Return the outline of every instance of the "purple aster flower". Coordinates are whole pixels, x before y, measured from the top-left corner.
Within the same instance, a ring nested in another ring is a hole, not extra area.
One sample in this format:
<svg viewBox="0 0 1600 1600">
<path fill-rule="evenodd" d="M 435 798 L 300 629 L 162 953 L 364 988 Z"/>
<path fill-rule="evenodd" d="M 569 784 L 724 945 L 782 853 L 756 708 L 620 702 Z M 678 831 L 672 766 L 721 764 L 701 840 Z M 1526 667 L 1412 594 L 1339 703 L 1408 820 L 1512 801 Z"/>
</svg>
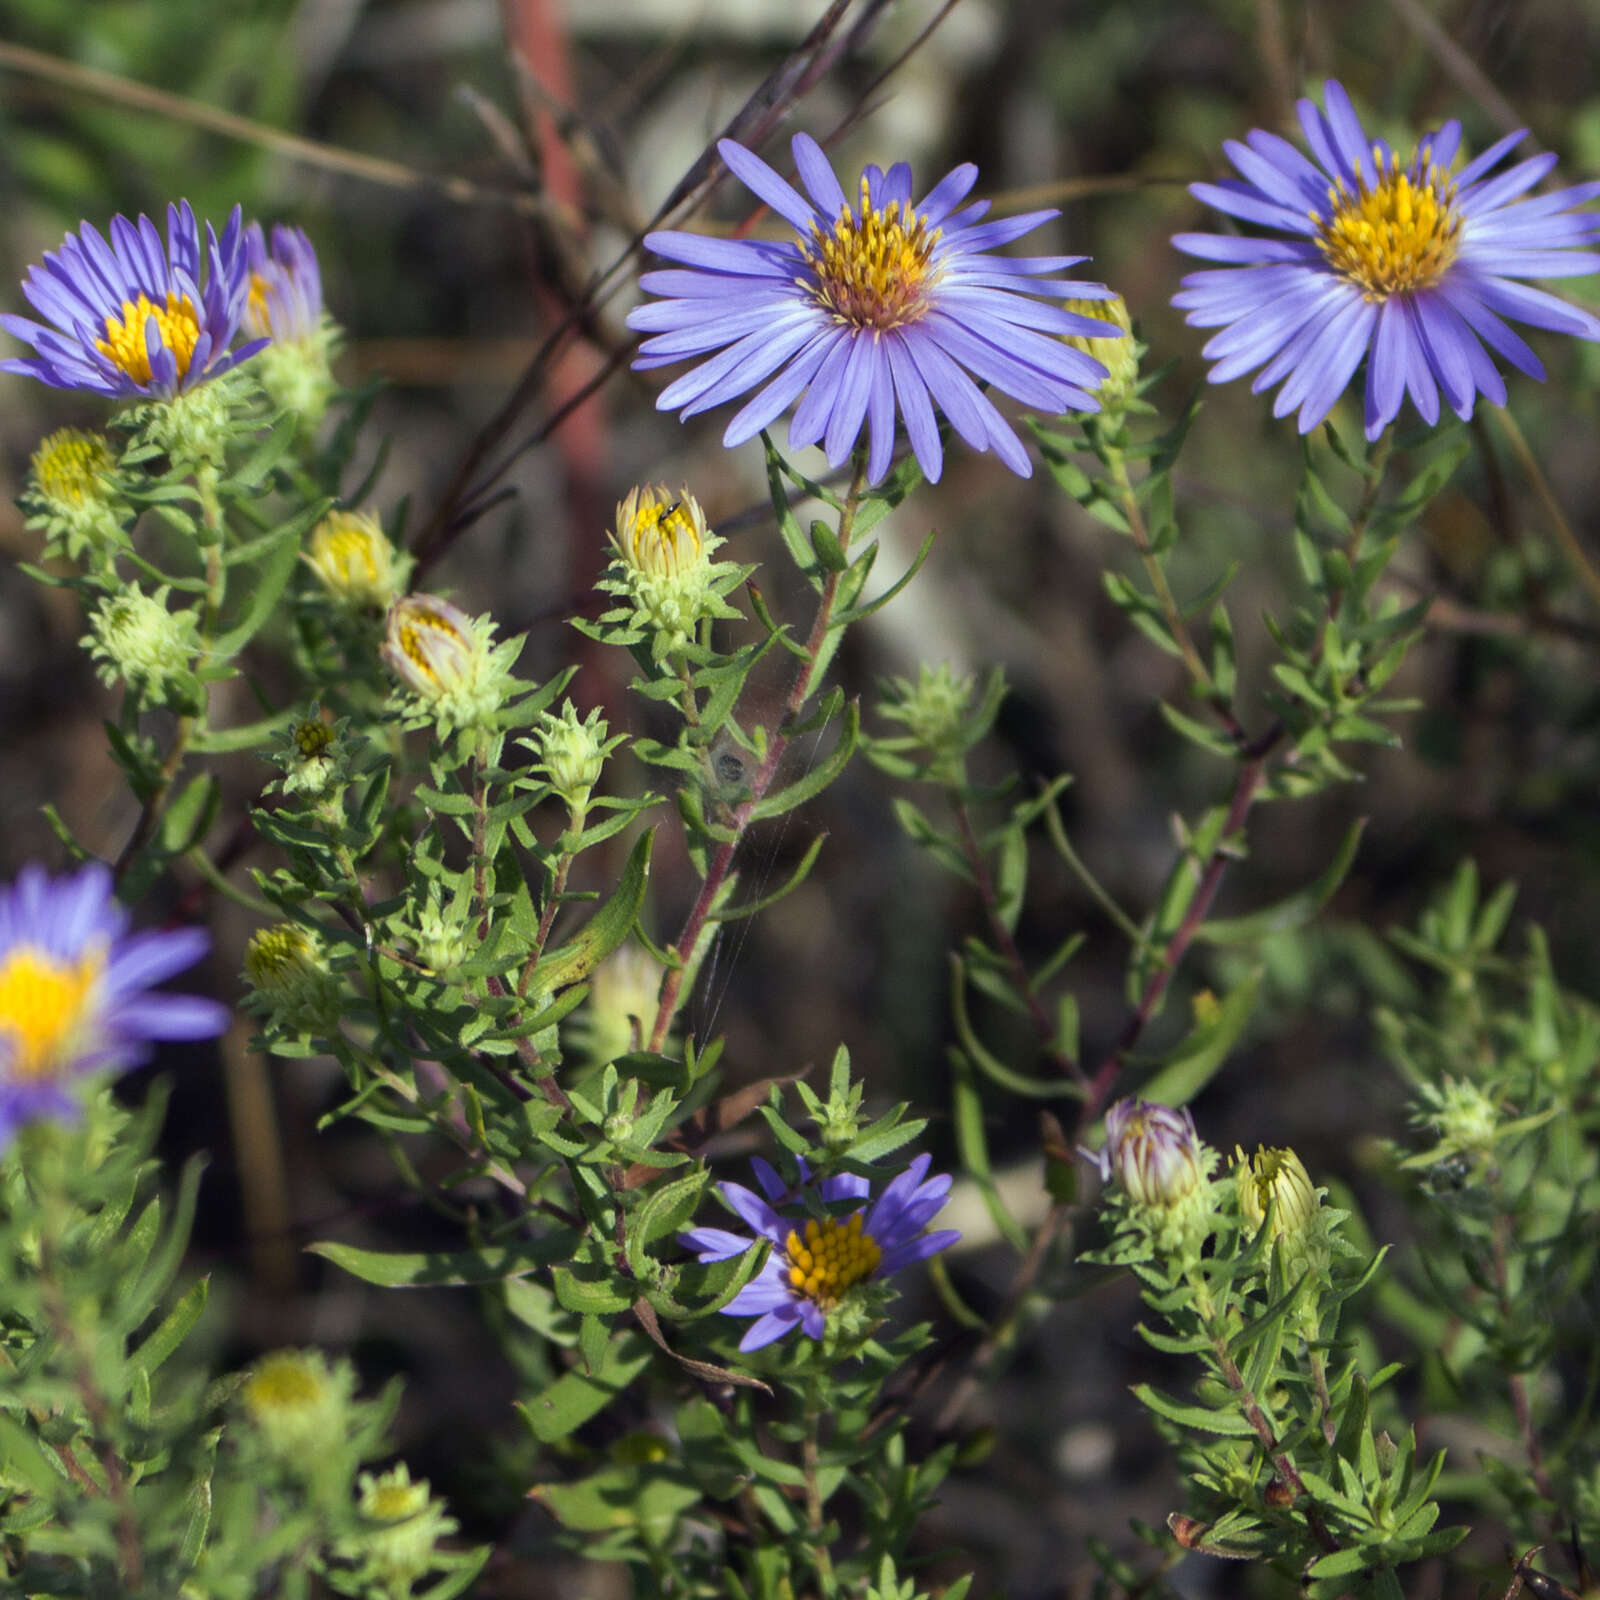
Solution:
<svg viewBox="0 0 1600 1600">
<path fill-rule="evenodd" d="M 254 221 L 245 229 L 244 244 L 248 265 L 248 293 L 241 320 L 248 335 L 297 344 L 314 338 L 320 332 L 323 308 L 320 272 L 314 249 L 303 230 L 280 223 L 273 226 L 270 252 L 261 225 Z"/>
<path fill-rule="evenodd" d="M 1242 178 L 1190 186 L 1194 196 L 1238 219 L 1287 233 L 1288 239 L 1184 232 L 1172 240 L 1182 252 L 1231 265 L 1189 275 L 1174 300 L 1192 325 L 1224 328 L 1203 349 L 1215 361 L 1209 381 L 1222 383 L 1258 368 L 1255 393 L 1282 381 L 1273 414 L 1299 410 L 1299 430 L 1306 433 L 1326 416 L 1366 355 L 1365 428 L 1370 441 L 1396 416 L 1407 392 L 1426 423 L 1436 423 L 1443 399 L 1463 420 L 1471 415 L 1477 392 L 1503 404 L 1507 390 L 1489 350 L 1541 381 L 1544 367 L 1506 318 L 1587 339 L 1600 339 L 1600 319 L 1516 278 L 1584 275 L 1600 268 L 1600 254 L 1572 248 L 1600 238 L 1600 215 L 1573 210 L 1600 194 L 1596 181 L 1519 201 L 1554 166 L 1554 155 L 1538 155 L 1492 177 L 1490 173 L 1525 134 L 1507 135 L 1451 176 L 1461 125 L 1453 119 L 1422 139 L 1407 166 L 1383 140 L 1368 140 L 1342 86 L 1327 82 L 1324 111 L 1305 98 L 1297 109 L 1314 164 L 1282 137 L 1259 130 L 1223 147 Z"/>
<path fill-rule="evenodd" d="M 867 166 L 852 205 L 817 142 L 800 133 L 791 146 L 807 199 L 755 155 L 730 139 L 717 145 L 728 168 L 798 231 L 794 243 L 718 239 L 677 231 L 652 233 L 644 241 L 658 254 L 690 268 L 646 273 L 640 286 L 665 298 L 630 312 L 628 326 L 650 333 L 634 366 L 649 369 L 691 358 L 706 358 L 659 394 L 658 409 L 681 408 L 685 419 L 764 385 L 733 417 L 723 437 L 729 447 L 751 438 L 799 400 L 788 431 L 791 449 L 822 442 L 831 466 L 841 465 L 870 420 L 869 483 L 881 481 L 892 460 L 897 411 L 925 477 L 937 481 L 943 461 L 934 405 L 973 449 L 994 451 L 1019 476 L 1031 475 L 1030 462 L 1018 438 L 972 377 L 1048 414 L 1100 409 L 1092 392 L 1106 376 L 1104 365 L 1053 336 L 1117 337 L 1111 326 L 1031 297 L 1104 300 L 1113 294 L 1103 286 L 1046 277 L 1087 258 L 1062 256 L 1018 258 L 989 254 L 1058 214 L 1044 209 L 980 225 L 988 201 L 956 209 L 977 180 L 976 166 L 959 165 L 913 205 L 910 165 Z"/>
<path fill-rule="evenodd" d="M 679 1237 L 705 1263 L 740 1255 L 763 1237 L 774 1247 L 761 1271 L 722 1309 L 726 1315 L 757 1317 L 738 1345 L 745 1352 L 766 1346 L 799 1325 L 813 1340 L 823 1337 L 826 1315 L 848 1292 L 869 1279 L 881 1279 L 949 1247 L 961 1237 L 956 1230 L 923 1231 L 945 1203 L 952 1183 L 948 1174 L 924 1180 L 931 1159 L 923 1154 L 887 1185 L 876 1201 L 846 1217 L 791 1221 L 774 1208 L 796 1198 L 770 1164 L 757 1157 L 751 1162 L 766 1198 L 730 1181 L 717 1186 L 727 1202 L 756 1235 L 749 1237 L 718 1228 L 696 1228 Z M 823 1201 L 867 1200 L 871 1189 L 867 1179 L 845 1174 L 823 1180 L 819 1192 Z"/>
<path fill-rule="evenodd" d="M 15 315 L 0 315 L 0 326 L 35 349 L 34 357 L 0 361 L 0 369 L 32 375 L 52 387 L 87 390 L 118 398 L 171 398 L 225 372 L 261 349 L 266 340 L 256 340 L 230 352 L 245 305 L 249 278 L 240 209 L 235 206 L 220 241 L 207 223 L 204 286 L 199 230 L 187 201 L 169 207 L 166 250 L 151 219 L 141 214 L 136 225 L 120 214 L 112 219 L 110 244 L 87 222 L 30 271 L 22 286 L 25 297 L 54 326 L 46 326 Z"/>
<path fill-rule="evenodd" d="M 21 1123 L 44 1117 L 71 1119 L 79 1111 L 74 1084 L 88 1074 L 123 1071 L 148 1059 L 150 1041 L 209 1038 L 225 1030 L 229 1016 L 225 1007 L 200 997 L 153 992 L 151 987 L 194 963 L 208 949 L 208 936 L 199 929 L 129 934 L 127 913 L 112 899 L 112 878 L 105 866 L 95 862 L 69 877 L 53 880 L 38 866 L 25 867 L 11 886 L 0 890 L 0 1149 Z"/>
</svg>

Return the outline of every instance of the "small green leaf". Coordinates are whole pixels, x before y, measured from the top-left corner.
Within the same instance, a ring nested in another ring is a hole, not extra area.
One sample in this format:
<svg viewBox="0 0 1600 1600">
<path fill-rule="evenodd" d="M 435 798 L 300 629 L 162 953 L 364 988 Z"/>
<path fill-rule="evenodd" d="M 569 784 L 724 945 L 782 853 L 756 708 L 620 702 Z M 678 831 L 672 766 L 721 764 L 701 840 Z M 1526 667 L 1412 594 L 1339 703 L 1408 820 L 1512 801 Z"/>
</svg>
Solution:
<svg viewBox="0 0 1600 1600">
<path fill-rule="evenodd" d="M 599 1364 L 588 1374 L 574 1367 L 532 1400 L 515 1403 L 539 1442 L 549 1444 L 565 1438 L 616 1399 L 648 1366 L 652 1358 L 650 1345 L 637 1333 L 625 1329 L 610 1340 Z"/>
</svg>

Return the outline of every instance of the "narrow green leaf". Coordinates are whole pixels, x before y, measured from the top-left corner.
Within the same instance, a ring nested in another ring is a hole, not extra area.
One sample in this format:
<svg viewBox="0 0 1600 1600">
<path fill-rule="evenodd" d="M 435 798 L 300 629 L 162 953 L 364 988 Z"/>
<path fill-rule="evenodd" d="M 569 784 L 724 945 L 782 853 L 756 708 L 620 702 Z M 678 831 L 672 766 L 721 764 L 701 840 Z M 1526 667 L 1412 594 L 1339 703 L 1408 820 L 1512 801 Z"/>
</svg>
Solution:
<svg viewBox="0 0 1600 1600">
<path fill-rule="evenodd" d="M 1205 1433 L 1242 1438 L 1255 1436 L 1251 1423 L 1240 1414 L 1230 1411 L 1218 1411 L 1199 1406 L 1184 1404 L 1173 1400 L 1146 1384 L 1133 1385 L 1132 1393 L 1150 1409 L 1159 1415 L 1184 1427 Z"/>
<path fill-rule="evenodd" d="M 748 820 L 754 821 L 783 815 L 818 794 L 838 777 L 848 764 L 859 738 L 860 720 L 859 701 L 851 699 L 846 706 L 844 725 L 832 751 L 796 782 L 775 793 L 769 793 L 751 807 Z"/>
<path fill-rule="evenodd" d="M 587 1374 L 575 1367 L 531 1400 L 515 1404 L 540 1443 L 551 1444 L 565 1438 L 606 1407 L 646 1369 L 652 1358 L 649 1342 L 635 1332 L 626 1329 L 611 1339 L 599 1367 Z"/>
<path fill-rule="evenodd" d="M 1342 883 L 1354 862 L 1367 820 L 1359 817 L 1346 831 L 1331 861 L 1310 885 L 1271 906 L 1237 918 L 1207 920 L 1196 930 L 1195 939 L 1216 944 L 1234 946 L 1255 944 L 1268 937 L 1305 926 L 1323 909 Z"/>
</svg>

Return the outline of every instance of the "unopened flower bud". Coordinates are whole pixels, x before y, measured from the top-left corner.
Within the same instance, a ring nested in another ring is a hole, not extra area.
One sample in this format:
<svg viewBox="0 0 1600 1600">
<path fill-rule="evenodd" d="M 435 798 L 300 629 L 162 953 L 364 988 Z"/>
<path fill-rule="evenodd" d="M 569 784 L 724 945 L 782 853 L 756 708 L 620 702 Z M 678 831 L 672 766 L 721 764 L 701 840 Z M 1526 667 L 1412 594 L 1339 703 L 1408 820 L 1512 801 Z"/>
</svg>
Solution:
<svg viewBox="0 0 1600 1600">
<path fill-rule="evenodd" d="M 418 959 L 434 977 L 446 977 L 471 957 L 477 945 L 475 922 L 464 907 L 442 906 L 436 885 L 430 886 L 427 899 L 417 912 L 415 927 L 406 931 Z"/>
<path fill-rule="evenodd" d="M 244 975 L 259 1001 L 258 1007 L 280 1026 L 299 1032 L 328 1032 L 338 1024 L 340 986 L 312 932 L 294 923 L 282 923 L 255 932 L 248 943 L 244 959 Z"/>
<path fill-rule="evenodd" d="M 1106 1117 L 1106 1143 L 1099 1160 L 1102 1179 L 1115 1178 L 1129 1198 L 1137 1204 L 1164 1209 L 1177 1207 L 1206 1182 L 1205 1162 L 1189 1109 L 1176 1109 L 1126 1098 L 1112 1105 Z"/>
<path fill-rule="evenodd" d="M 337 603 L 350 609 L 385 610 L 395 601 L 402 587 L 410 559 L 398 555 L 376 516 L 369 512 L 334 511 L 322 519 L 313 531 L 304 558 L 328 593 Z"/>
<path fill-rule="evenodd" d="M 384 1594 L 410 1594 L 413 1585 L 432 1568 L 437 1542 L 453 1533 L 458 1525 L 431 1496 L 428 1481 L 411 1482 L 407 1465 L 402 1462 L 381 1476 L 363 1472 L 358 1479 L 359 1512 L 370 1526 L 339 1541 L 340 1554 L 361 1564 L 360 1576 Z"/>
<path fill-rule="evenodd" d="M 74 560 L 87 552 L 102 553 L 122 541 L 122 523 L 127 510 L 111 479 L 115 461 L 104 436 L 68 426 L 46 436 L 32 455 L 30 479 L 22 498 L 23 509 L 29 513 L 28 526 L 43 528 L 49 541 L 59 541 Z"/>
<path fill-rule="evenodd" d="M 471 617 L 452 604 L 436 596 L 422 594 L 402 597 L 390 607 L 382 653 L 387 666 L 443 730 L 487 724 L 503 701 L 510 682 L 510 663 L 520 648 L 520 639 L 493 645 L 495 627 L 490 617 Z"/>
<path fill-rule="evenodd" d="M 1242 1151 L 1235 1152 L 1239 1167 L 1239 1200 L 1241 1220 L 1252 1235 L 1259 1231 L 1273 1202 L 1277 1204 L 1273 1226 L 1274 1236 L 1284 1237 L 1302 1232 L 1316 1213 L 1320 1201 L 1306 1169 L 1294 1150 L 1285 1148 L 1269 1149 L 1260 1146 L 1254 1158 L 1245 1158 Z"/>
<path fill-rule="evenodd" d="M 354 1375 L 345 1362 L 331 1369 L 319 1351 L 284 1349 L 261 1358 L 240 1390 L 241 1405 L 269 1454 L 289 1467 L 311 1475 L 315 1463 L 344 1443 Z"/>
<path fill-rule="evenodd" d="M 344 776 L 346 762 L 341 740 L 335 728 L 314 715 L 297 720 L 290 725 L 283 744 L 273 758 L 284 772 L 279 786 L 285 795 L 301 794 L 312 800 L 324 794 Z"/>
<path fill-rule="evenodd" d="M 1128 308 L 1120 295 L 1104 300 L 1069 300 L 1063 302 L 1063 309 L 1078 316 L 1108 323 L 1120 331 L 1120 336 L 1109 328 L 1104 335 L 1085 334 L 1064 336 L 1064 342 L 1104 365 L 1108 374 L 1093 391 L 1105 410 L 1119 409 L 1131 395 L 1138 378 L 1139 347 L 1133 336 Z"/>
<path fill-rule="evenodd" d="M 1475 1084 L 1462 1080 L 1447 1079 L 1436 1095 L 1427 1120 L 1439 1130 L 1440 1142 L 1449 1152 L 1477 1156 L 1491 1152 L 1502 1119 L 1496 1104 Z"/>
<path fill-rule="evenodd" d="M 122 679 L 150 704 L 170 704 L 182 710 L 198 709 L 200 689 L 191 667 L 200 653 L 197 615 L 191 610 L 170 611 L 166 603 L 171 587 L 163 584 L 152 597 L 145 595 L 135 583 L 103 599 L 90 619 L 90 633 L 81 641 L 100 664 L 97 675 L 110 687 Z"/>
<path fill-rule="evenodd" d="M 529 741 L 537 751 L 540 767 L 555 793 L 562 798 L 573 812 L 582 812 L 600 775 L 608 748 L 606 739 L 607 725 L 596 708 L 583 720 L 569 701 L 565 701 L 559 714 L 543 713 L 537 741 Z"/>
<path fill-rule="evenodd" d="M 933 776 L 959 780 L 960 759 L 973 741 L 968 725 L 975 685 L 971 675 L 957 674 L 946 661 L 933 666 L 921 665 L 915 682 L 903 678 L 889 679 L 879 709 L 881 717 L 904 725 L 908 738 L 934 762 Z"/>
</svg>

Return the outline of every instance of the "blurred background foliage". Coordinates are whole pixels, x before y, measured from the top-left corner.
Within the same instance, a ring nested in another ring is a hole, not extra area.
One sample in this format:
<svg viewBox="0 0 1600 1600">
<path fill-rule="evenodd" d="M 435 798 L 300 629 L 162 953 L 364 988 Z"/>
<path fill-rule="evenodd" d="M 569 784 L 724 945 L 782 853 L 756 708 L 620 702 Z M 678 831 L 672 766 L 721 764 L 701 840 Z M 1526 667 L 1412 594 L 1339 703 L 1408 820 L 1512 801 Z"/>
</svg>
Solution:
<svg viewBox="0 0 1600 1600">
<path fill-rule="evenodd" d="M 609 265 L 716 134 L 823 14 L 819 0 L 71 0 L 2 0 L 0 21 L 0 279 L 11 282 L 80 219 L 163 209 L 180 194 L 219 223 L 229 208 L 305 226 L 320 252 L 328 306 L 349 333 L 340 375 L 388 374 L 373 435 L 391 441 L 377 489 L 385 520 L 425 524 L 465 451 L 594 271 Z M 1399 1132 L 1401 1090 L 1365 1018 L 1374 1000 L 1402 1001 L 1424 982 L 1385 941 L 1469 854 L 1487 885 L 1519 881 L 1518 916 L 1544 923 L 1562 982 L 1600 996 L 1593 909 L 1600 886 L 1600 607 L 1568 574 L 1541 506 L 1493 416 L 1479 415 L 1468 460 L 1395 563 L 1395 582 L 1433 604 L 1401 689 L 1421 700 L 1398 749 L 1365 757 L 1366 781 L 1307 804 L 1261 810 L 1217 910 L 1241 913 L 1313 880 L 1353 818 L 1369 819 L 1355 868 L 1324 919 L 1250 957 L 1198 948 L 1184 968 L 1167 1026 L 1264 960 L 1266 1000 L 1241 1048 L 1195 1109 L 1210 1142 L 1294 1144 L 1317 1179 L 1347 1186 L 1377 1236 L 1404 1241 L 1405 1217 L 1375 1175 L 1374 1139 Z M 1560 156 L 1562 182 L 1600 177 L 1600 6 L 1568 0 L 911 0 L 858 0 L 829 35 L 837 56 L 786 119 L 832 142 L 841 167 L 909 157 L 922 185 L 969 158 L 1003 207 L 1061 203 L 1050 245 L 1095 257 L 1088 272 L 1122 290 L 1156 361 L 1179 359 L 1157 397 L 1173 416 L 1202 375 L 1201 342 L 1167 304 L 1185 267 L 1166 239 L 1201 216 L 1184 183 L 1220 175 L 1222 138 L 1292 123 L 1293 98 L 1334 74 L 1395 143 L 1455 115 L 1478 150 L 1514 126 Z M 1077 849 L 1124 905 L 1146 909 L 1172 860 L 1172 820 L 1226 794 L 1227 770 L 1169 735 L 1155 702 L 1180 691 L 1181 669 L 1123 626 L 1099 579 L 1132 552 L 1052 488 L 956 450 L 943 480 L 887 525 L 888 553 L 910 555 L 929 524 L 942 534 L 909 594 L 854 633 L 838 672 L 870 701 L 876 678 L 943 658 L 964 671 L 1002 664 L 1015 688 L 980 764 L 991 776 L 1075 774 L 1064 805 Z M 292 1341 L 350 1351 L 368 1383 L 407 1376 L 400 1445 L 478 1537 L 514 1518 L 527 1446 L 509 1407 L 517 1388 L 468 1292 L 379 1293 L 300 1251 L 313 1237 L 411 1249 L 434 1225 L 368 1139 L 313 1128 L 338 1086 L 323 1064 L 250 1061 L 240 1033 L 175 1062 L 170 1152 L 213 1151 L 193 1269 L 215 1274 L 209 1332 L 221 1361 Z M 718 949 L 689 1013 L 699 1034 L 725 1033 L 735 1079 L 801 1070 L 845 1041 L 876 1095 L 931 1106 L 936 1161 L 953 1159 L 944 1119 L 948 948 L 980 924 L 974 898 L 931 872 L 893 826 L 888 784 L 863 766 L 791 826 L 754 837 L 747 877 L 778 882 L 819 828 L 832 836 L 807 884 Z M 957 1420 L 971 1465 L 951 1478 L 929 1539 L 973 1553 L 984 1589 L 1022 1596 L 1082 1592 L 1085 1538 L 1179 1503 L 1155 1434 L 1124 1392 L 1153 1361 L 1131 1335 L 1132 1293 L 1114 1284 L 1051 1314 Z M 716 416 L 681 428 L 624 367 L 507 474 L 514 493 L 473 524 L 429 581 L 529 637 L 526 673 L 547 674 L 581 643 L 561 618 L 585 605 L 614 503 L 637 480 L 689 484 L 778 609 L 799 595 L 769 524 L 758 448 L 724 453 Z M 82 837 L 115 855 L 133 820 L 103 747 L 109 700 L 89 671 L 71 598 L 0 568 L 0 870 L 60 855 L 39 808 L 52 800 Z M 1178 473 L 1184 535 L 1172 572 L 1180 596 L 1238 562 L 1232 602 L 1247 707 L 1260 676 L 1262 610 L 1285 613 L 1296 577 L 1288 534 L 1301 453 L 1292 429 L 1238 383 L 1210 392 Z M 1542 337 L 1550 382 L 1512 381 L 1512 406 L 1579 538 L 1600 545 L 1595 436 L 1600 350 Z M 1119 937 L 1080 886 L 1041 852 L 1021 942 L 1039 952 L 1080 926 L 1092 937 L 1076 969 L 1087 1056 L 1098 1056 L 1122 1020 Z M 14 557 L 35 554 L 11 500 L 42 432 L 100 416 L 83 398 L 0 376 L 0 544 Z M 524 438 L 625 344 L 626 288 L 546 374 L 512 438 Z M 549 1523 L 527 1511 L 482 1592 L 525 1596 L 578 1592 L 573 1571 L 546 1559 Z M 978 1204 L 957 1195 L 967 1240 L 950 1269 L 974 1304 L 1002 1296 L 1013 1265 Z M 1043 1210 L 1032 1111 L 1016 1105 L 988 1130 L 1020 1212 Z M 619 666 L 584 646 L 575 694 L 636 734 L 650 709 L 623 696 Z M 662 837 L 653 882 L 656 926 L 674 927 L 693 886 L 687 862 Z M 230 999 L 248 926 L 219 904 L 212 985 Z M 1185 1583 L 1221 1592 L 1239 1575 L 1191 1560 Z M 243 769 L 227 778 L 239 810 L 272 774 Z M 1485 1583 L 1504 1587 L 1504 1551 L 1478 1548 Z M 1481 1441 L 1427 1431 L 1423 1441 L 1469 1451 Z M 730 184 L 711 214 L 744 219 Z M 207 110 L 246 120 L 219 132 Z M 616 1592 L 602 1571 L 581 1592 Z"/>
</svg>

